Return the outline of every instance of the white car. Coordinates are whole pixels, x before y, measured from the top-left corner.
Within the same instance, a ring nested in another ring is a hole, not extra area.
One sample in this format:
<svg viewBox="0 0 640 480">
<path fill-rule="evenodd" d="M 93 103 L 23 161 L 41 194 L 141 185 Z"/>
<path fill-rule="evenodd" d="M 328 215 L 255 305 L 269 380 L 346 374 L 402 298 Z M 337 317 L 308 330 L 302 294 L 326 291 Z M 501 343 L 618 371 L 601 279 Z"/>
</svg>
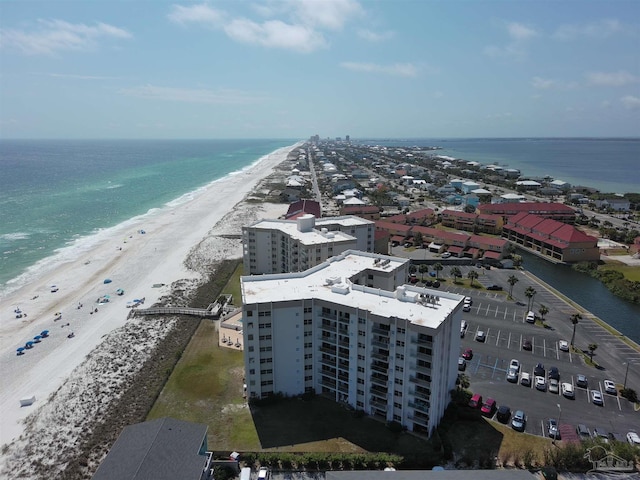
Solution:
<svg viewBox="0 0 640 480">
<path fill-rule="evenodd" d="M 537 390 L 544 391 L 546 390 L 546 381 L 544 377 L 542 376 L 536 376 L 534 380 L 535 387 Z"/>
<path fill-rule="evenodd" d="M 593 404 L 602 406 L 603 404 L 603 397 L 600 391 L 596 390 L 591 390 L 591 399 Z"/>
<path fill-rule="evenodd" d="M 463 312 L 470 312 L 471 309 L 471 305 L 465 303 L 463 307 Z"/>
<path fill-rule="evenodd" d="M 473 302 L 472 297 L 466 296 L 464 299 L 464 303 L 467 304 L 472 305 Z"/>
<path fill-rule="evenodd" d="M 574 389 L 572 384 L 566 382 L 561 384 L 561 391 L 563 396 L 571 399 L 575 398 L 575 394 Z"/>
<path fill-rule="evenodd" d="M 551 378 L 548 382 L 548 391 L 551 393 L 555 393 L 556 395 L 559 391 L 559 384 L 558 380 Z"/>
<path fill-rule="evenodd" d="M 517 383 L 518 381 L 518 371 L 514 368 L 509 368 L 507 375 L 507 381 L 511 382 L 512 383 Z"/>
<path fill-rule="evenodd" d="M 516 359 L 512 359 L 510 362 L 509 368 L 514 368 L 518 373 L 520 370 L 520 364 L 518 360 Z"/>
<path fill-rule="evenodd" d="M 479 342 L 485 342 L 486 338 L 486 335 L 484 331 L 479 331 L 481 330 L 477 331 L 475 339 Z"/>
<path fill-rule="evenodd" d="M 268 468 L 264 467 L 263 467 L 259 469 L 258 476 L 258 480 L 265 480 L 270 478 L 270 474 Z"/>
<path fill-rule="evenodd" d="M 452 254 L 449 252 L 445 252 L 440 256 L 443 258 L 447 258 L 451 257 Z"/>
<path fill-rule="evenodd" d="M 535 315 L 533 311 L 529 311 L 526 317 L 526 322 L 529 323 L 535 323 Z"/>
<path fill-rule="evenodd" d="M 614 382 L 610 380 L 604 380 L 604 383 L 603 381 L 605 391 L 607 394 L 616 395 L 617 395 L 617 391 L 616 386 Z"/>
<path fill-rule="evenodd" d="M 640 446 L 640 436 L 635 432 L 631 431 L 629 432 L 628 432 L 626 437 L 629 444 L 633 445 L 634 446 Z"/>
<path fill-rule="evenodd" d="M 521 375 L 520 384 L 524 386 L 529 387 L 531 386 L 531 381 L 530 374 L 527 372 L 523 372 Z"/>
<path fill-rule="evenodd" d="M 569 350 L 569 345 L 567 341 L 565 340 L 561 340 L 558 342 L 559 348 L 562 351 L 568 352 Z"/>
</svg>

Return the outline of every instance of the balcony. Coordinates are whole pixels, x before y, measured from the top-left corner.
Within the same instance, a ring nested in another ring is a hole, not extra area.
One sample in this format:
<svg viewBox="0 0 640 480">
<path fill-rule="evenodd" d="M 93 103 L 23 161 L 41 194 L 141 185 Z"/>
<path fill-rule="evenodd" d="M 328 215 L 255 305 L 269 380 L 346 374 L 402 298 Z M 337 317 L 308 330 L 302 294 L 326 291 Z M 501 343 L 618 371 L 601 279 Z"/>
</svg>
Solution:
<svg viewBox="0 0 640 480">
<path fill-rule="evenodd" d="M 428 402 L 418 401 L 418 400 L 414 402 L 409 402 L 408 405 L 409 407 L 414 409 L 415 410 L 423 413 L 428 415 L 429 411 L 429 406 Z"/>
<path fill-rule="evenodd" d="M 387 349 L 389 348 L 389 343 L 388 339 L 384 340 L 379 339 L 375 339 L 371 341 L 371 344 L 377 347 Z"/>
<path fill-rule="evenodd" d="M 332 358 L 323 356 L 319 358 L 319 363 L 326 366 L 334 368 L 336 367 L 336 357 Z"/>
<path fill-rule="evenodd" d="M 417 345 L 423 347 L 432 349 L 433 347 L 433 342 L 422 340 L 416 337 L 412 337 L 410 340 L 410 344 Z"/>
<path fill-rule="evenodd" d="M 336 389 L 336 380 L 334 379 L 330 379 L 324 376 L 323 376 L 320 381 L 320 385 L 330 388 L 334 390 Z"/>
<path fill-rule="evenodd" d="M 320 326 L 320 329 L 326 331 L 333 332 L 331 333 L 335 333 L 338 331 L 337 330 L 336 326 L 325 322 L 322 322 Z"/>
<path fill-rule="evenodd" d="M 414 389 L 409 391 L 410 395 L 411 395 L 417 400 L 415 401 L 420 401 L 429 402 L 430 400 L 430 395 L 428 392 L 421 389 Z"/>
<path fill-rule="evenodd" d="M 370 366 L 372 371 L 378 372 L 387 375 L 388 373 L 388 364 L 384 363 L 375 363 Z"/>
<path fill-rule="evenodd" d="M 415 424 L 418 424 L 428 429 L 429 427 L 429 419 L 430 418 L 419 415 L 415 414 L 417 415 L 409 415 L 408 418 L 410 420 Z"/>
<path fill-rule="evenodd" d="M 321 317 L 324 318 L 336 321 L 337 320 L 337 316 L 336 313 L 335 313 L 323 311 L 321 313 Z"/>
<path fill-rule="evenodd" d="M 336 356 L 336 348 L 335 346 L 327 345 L 329 346 L 325 346 L 319 347 L 319 351 L 328 354 Z"/>
<path fill-rule="evenodd" d="M 370 378 L 370 379 L 372 383 L 385 388 L 388 386 L 388 377 L 376 374 L 372 374 Z"/>
<path fill-rule="evenodd" d="M 409 367 L 417 373 L 422 373 L 420 374 L 431 376 L 432 371 L 431 368 L 428 368 L 423 366 L 417 365 L 416 365 Z"/>
<path fill-rule="evenodd" d="M 414 376 L 410 376 L 409 381 L 417 385 L 420 385 L 425 387 L 429 387 L 431 386 L 431 382 L 425 379 Z"/>
<path fill-rule="evenodd" d="M 391 330 L 378 327 L 373 327 L 372 330 L 373 333 L 378 335 L 382 335 L 383 336 L 388 337 L 390 333 L 390 331 Z"/>
<path fill-rule="evenodd" d="M 386 402 L 386 398 L 388 391 L 386 387 L 387 386 L 383 387 L 376 385 L 372 385 L 370 388 L 370 392 L 372 395 L 376 395 L 385 399 Z"/>
<path fill-rule="evenodd" d="M 379 400 L 379 399 L 372 397 L 371 397 L 369 402 L 370 406 L 386 411 L 387 405 L 387 403 Z"/>
<path fill-rule="evenodd" d="M 387 350 L 377 350 L 379 351 L 375 351 L 370 355 L 375 359 L 381 361 L 388 362 L 389 358 L 389 351 Z"/>
</svg>

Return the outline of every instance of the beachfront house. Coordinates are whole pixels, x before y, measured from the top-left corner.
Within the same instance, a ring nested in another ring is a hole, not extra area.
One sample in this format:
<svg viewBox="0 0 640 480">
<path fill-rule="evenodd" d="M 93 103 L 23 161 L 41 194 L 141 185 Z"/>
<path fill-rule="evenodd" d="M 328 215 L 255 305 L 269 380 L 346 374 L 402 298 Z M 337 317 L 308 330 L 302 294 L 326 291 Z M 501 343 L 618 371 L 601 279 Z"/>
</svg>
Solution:
<svg viewBox="0 0 640 480">
<path fill-rule="evenodd" d="M 212 457 L 207 451 L 207 426 L 205 425 L 166 417 L 125 427 L 92 478 L 94 480 L 145 480 L 149 479 L 160 480 L 202 480 L 204 472 L 208 471 Z"/>
<path fill-rule="evenodd" d="M 245 375 L 249 398 L 261 399 L 278 393 L 291 396 L 314 392 L 388 422 L 397 422 L 409 430 L 430 435 L 438 424 L 450 399 L 449 391 L 455 387 L 460 340 L 459 332 L 464 297 L 456 294 L 406 285 L 410 260 L 351 250 L 330 259 L 306 271 L 286 274 L 245 276 L 241 277 Z"/>
</svg>

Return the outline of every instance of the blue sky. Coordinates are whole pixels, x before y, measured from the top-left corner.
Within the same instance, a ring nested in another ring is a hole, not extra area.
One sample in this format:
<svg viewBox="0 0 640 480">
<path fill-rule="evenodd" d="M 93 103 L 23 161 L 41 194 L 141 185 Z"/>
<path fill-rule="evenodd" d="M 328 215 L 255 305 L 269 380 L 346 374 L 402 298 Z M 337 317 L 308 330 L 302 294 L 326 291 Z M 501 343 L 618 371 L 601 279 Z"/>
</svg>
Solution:
<svg viewBox="0 0 640 480">
<path fill-rule="evenodd" d="M 121 0 L 43 1 L 0 1 L 0 138 L 306 138 L 317 133 L 320 137 L 390 138 L 593 136 L 640 136 L 640 1 L 575 1 L 420 1 L 314 0 L 173 2 Z"/>
</svg>

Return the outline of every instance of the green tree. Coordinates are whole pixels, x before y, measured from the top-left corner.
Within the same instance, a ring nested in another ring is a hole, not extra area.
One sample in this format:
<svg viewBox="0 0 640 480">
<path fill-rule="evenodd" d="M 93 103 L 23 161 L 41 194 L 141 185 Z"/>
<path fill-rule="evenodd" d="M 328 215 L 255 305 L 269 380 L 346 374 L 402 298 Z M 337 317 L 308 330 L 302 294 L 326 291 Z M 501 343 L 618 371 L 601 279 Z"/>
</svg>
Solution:
<svg viewBox="0 0 640 480">
<path fill-rule="evenodd" d="M 544 321 L 544 318 L 549 311 L 548 307 L 546 305 L 542 304 L 541 304 L 538 310 L 539 314 L 543 321 Z"/>
<path fill-rule="evenodd" d="M 419 267 L 419 271 L 421 275 L 421 281 L 424 282 L 424 275 L 428 270 L 428 265 L 424 264 L 421 264 Z"/>
<path fill-rule="evenodd" d="M 441 263 L 436 263 L 433 265 L 433 269 L 436 273 L 436 277 L 438 280 L 438 272 L 442 271 L 444 267 L 443 266 Z"/>
<path fill-rule="evenodd" d="M 580 314 L 576 312 L 576 313 L 572 314 L 570 318 L 570 320 L 573 326 L 573 331 L 571 341 L 571 346 L 575 345 L 574 344 L 576 329 L 576 327 L 579 322 L 582 318 Z"/>
<path fill-rule="evenodd" d="M 469 377 L 465 374 L 464 373 L 460 373 L 459 375 L 458 373 L 458 382 L 455 382 L 458 384 L 458 388 L 462 390 L 464 390 L 468 389 L 470 385 L 470 381 Z"/>
<path fill-rule="evenodd" d="M 527 298 L 528 298 L 528 302 L 527 307 L 530 312 L 533 308 L 534 298 L 537 292 L 536 291 L 532 286 L 527 287 L 527 288 L 524 293 Z"/>
<path fill-rule="evenodd" d="M 471 286 L 473 286 L 474 282 L 474 280 L 478 278 L 478 274 L 476 270 L 470 270 L 467 275 L 467 277 L 468 279 L 469 277 Z"/>
<path fill-rule="evenodd" d="M 454 283 L 457 283 L 457 279 L 462 277 L 462 273 L 459 267 L 452 267 L 450 270 L 450 274 L 454 279 Z"/>
<path fill-rule="evenodd" d="M 509 298 L 512 298 L 513 286 L 520 280 L 513 274 L 509 276 L 507 281 L 510 286 L 509 289 Z"/>
<path fill-rule="evenodd" d="M 415 232 L 413 235 L 414 246 L 417 247 L 421 246 L 423 243 L 423 236 L 421 232 Z"/>
<path fill-rule="evenodd" d="M 595 343 L 590 343 L 588 346 L 589 353 L 591 362 L 593 363 L 593 356 L 595 351 L 598 347 L 599 346 Z"/>
</svg>

